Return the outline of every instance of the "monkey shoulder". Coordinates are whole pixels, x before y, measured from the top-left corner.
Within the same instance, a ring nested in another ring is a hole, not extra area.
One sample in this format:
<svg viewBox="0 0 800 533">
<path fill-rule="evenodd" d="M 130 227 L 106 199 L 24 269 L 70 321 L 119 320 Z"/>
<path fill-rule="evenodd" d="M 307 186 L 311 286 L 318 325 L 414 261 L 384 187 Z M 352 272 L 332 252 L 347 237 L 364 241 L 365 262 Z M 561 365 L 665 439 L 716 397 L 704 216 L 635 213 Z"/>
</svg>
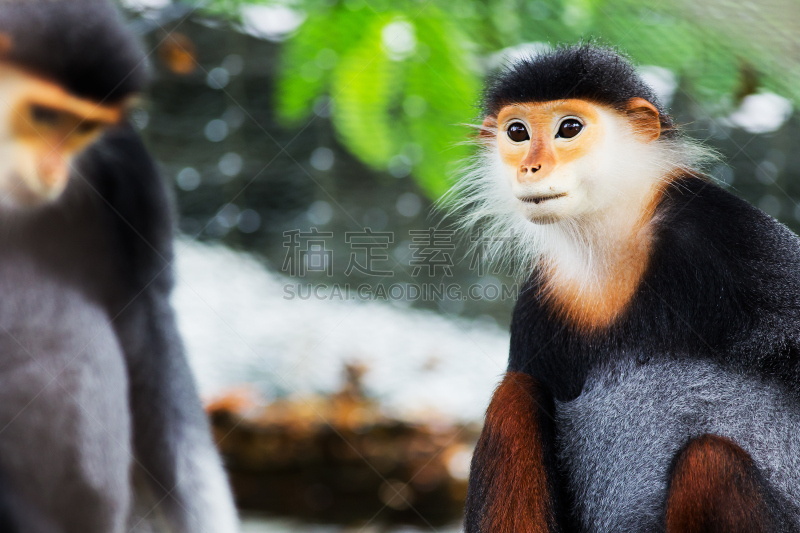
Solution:
<svg viewBox="0 0 800 533">
<path fill-rule="evenodd" d="M 659 215 L 657 236 L 650 267 L 630 314 L 657 320 L 674 331 L 682 330 L 687 338 L 695 337 L 719 358 L 747 364 L 754 363 L 767 365 L 792 363 L 800 341 L 800 239 L 785 226 L 752 205 L 714 184 L 694 178 L 686 178 L 671 188 Z"/>
<path fill-rule="evenodd" d="M 550 313 L 536 277 L 532 277 L 521 289 L 512 320 L 509 370 L 528 372 L 547 386 L 562 402 L 579 396 L 588 378 L 612 361 L 654 362 L 679 355 L 716 362 L 735 370 L 768 373 L 794 385 L 800 378 L 800 240 L 789 229 L 750 204 L 707 180 L 688 177 L 674 182 L 666 192 L 655 216 L 654 242 L 647 269 L 635 293 L 623 314 L 607 329 L 586 334 Z"/>
<path fill-rule="evenodd" d="M 800 278 L 800 239 L 782 224 L 747 202 L 711 182 L 693 177 L 686 177 L 672 184 L 667 190 L 656 217 L 656 238 L 652 256 L 652 272 L 669 274 L 668 269 L 674 268 L 673 274 L 681 275 L 683 271 L 698 270 L 736 284 L 758 279 L 759 283 L 750 286 L 754 291 L 765 290 L 787 283 L 793 287 Z"/>
<path fill-rule="evenodd" d="M 79 168 L 99 198 L 96 203 L 98 222 L 104 224 L 111 232 L 113 249 L 117 256 L 120 271 L 130 285 L 130 290 L 136 292 L 151 284 L 166 292 L 171 291 L 172 281 L 171 273 L 173 229 L 173 208 L 171 196 L 140 136 L 130 125 L 125 124 L 106 133 L 102 139 L 87 151 L 81 159 Z"/>
</svg>

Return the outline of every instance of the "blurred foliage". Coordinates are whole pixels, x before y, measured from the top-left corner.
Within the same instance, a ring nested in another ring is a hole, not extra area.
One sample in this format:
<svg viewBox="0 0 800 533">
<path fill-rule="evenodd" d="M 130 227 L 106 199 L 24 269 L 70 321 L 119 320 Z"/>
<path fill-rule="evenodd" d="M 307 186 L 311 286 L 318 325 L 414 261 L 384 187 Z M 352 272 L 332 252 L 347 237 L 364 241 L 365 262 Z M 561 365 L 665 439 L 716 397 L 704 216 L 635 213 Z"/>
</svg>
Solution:
<svg viewBox="0 0 800 533">
<path fill-rule="evenodd" d="M 342 143 L 369 166 L 400 176 L 410 173 L 433 199 L 447 189 L 448 166 L 469 154 L 470 130 L 453 126 L 475 122 L 482 78 L 492 69 L 502 64 L 503 53 L 526 43 L 562 44 L 591 39 L 624 49 L 636 63 L 670 69 L 687 95 L 711 114 L 721 115 L 732 110 L 745 96 L 764 88 L 797 102 L 800 95 L 795 89 L 800 83 L 800 47 L 792 37 L 799 29 L 797 0 L 776 0 L 768 6 L 720 0 L 664 2 L 651 0 L 299 0 L 287 5 L 306 14 L 305 21 L 286 43 L 275 103 L 278 114 L 287 124 L 301 124 L 315 112 L 325 115 L 327 106 Z M 203 9 L 237 18 L 245 4 L 277 5 L 274 0 L 212 0 Z"/>
<path fill-rule="evenodd" d="M 468 43 L 446 14 L 435 7 L 430 7 L 412 19 L 404 11 L 389 9 L 381 12 L 339 4 L 313 11 L 298 32 L 288 43 L 277 93 L 276 108 L 280 116 L 288 122 L 300 123 L 306 119 L 315 105 L 330 105 L 333 122 L 345 145 L 370 166 L 400 176 L 413 172 L 420 185 L 433 197 L 441 195 L 446 188 L 447 163 L 468 155 L 468 148 L 459 142 L 468 138 L 465 130 L 452 126 L 471 121 L 476 113 L 474 106 L 480 85 L 478 75 L 470 70 L 466 50 Z M 333 104 L 319 97 L 328 93 Z"/>
</svg>

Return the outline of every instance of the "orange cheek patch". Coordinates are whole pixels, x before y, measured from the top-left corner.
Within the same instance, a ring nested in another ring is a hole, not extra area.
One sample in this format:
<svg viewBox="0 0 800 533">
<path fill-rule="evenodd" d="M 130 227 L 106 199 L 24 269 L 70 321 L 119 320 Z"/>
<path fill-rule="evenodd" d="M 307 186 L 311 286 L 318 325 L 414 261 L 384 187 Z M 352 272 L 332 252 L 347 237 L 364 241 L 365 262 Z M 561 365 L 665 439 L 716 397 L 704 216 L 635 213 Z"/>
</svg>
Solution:
<svg viewBox="0 0 800 533">
<path fill-rule="evenodd" d="M 12 131 L 19 140 L 36 148 L 39 152 L 56 150 L 67 155 L 80 151 L 94 141 L 106 127 L 116 124 L 123 119 L 125 112 L 124 105 L 105 106 L 73 96 L 56 85 L 20 71 L 10 70 L 12 76 L 16 76 L 16 94 L 21 96 L 14 102 L 10 118 Z M 33 108 L 41 108 L 51 115 L 50 121 L 37 120 L 33 113 Z"/>
<path fill-rule="evenodd" d="M 510 105 L 503 108 L 497 116 L 498 132 L 498 149 L 503 163 L 514 168 L 518 167 L 531 148 L 531 140 L 517 144 L 509 142 L 506 131 L 507 126 L 516 119 L 520 119 L 527 123 L 532 130 L 529 134 L 531 139 L 551 144 L 558 164 L 568 164 L 585 156 L 596 147 L 603 134 L 598 106 L 582 100 L 570 99 L 560 101 L 540 103 Z M 555 139 L 555 127 L 560 119 L 566 116 L 577 116 L 584 124 L 584 130 L 571 141 Z"/>
<path fill-rule="evenodd" d="M 560 164 L 568 164 L 584 157 L 591 151 L 596 149 L 598 141 L 602 136 L 602 126 L 599 124 L 593 124 L 592 126 L 581 133 L 575 140 L 570 142 L 556 143 L 556 153 Z"/>
<path fill-rule="evenodd" d="M 75 125 L 70 123 L 58 128 L 38 128 L 28 119 L 19 113 L 15 113 L 12 122 L 12 131 L 19 142 L 40 158 L 44 158 L 56 153 L 66 160 L 81 151 L 97 139 L 104 129 L 99 127 L 88 133 L 80 133 L 75 130 Z"/>
<path fill-rule="evenodd" d="M 69 160 L 98 138 L 107 127 L 119 122 L 124 118 L 126 105 L 103 105 L 74 96 L 56 84 L 0 61 L 0 105 L 11 106 L 8 110 L 9 130 L 20 151 L 16 169 L 35 190 L 52 191 L 66 183 L 69 172 Z"/>
<path fill-rule="evenodd" d="M 518 167 L 527 154 L 531 143 L 527 142 L 517 145 L 512 145 L 501 148 L 499 152 L 501 160 L 504 164 L 514 168 Z"/>
<path fill-rule="evenodd" d="M 57 110 L 74 115 L 80 119 L 102 123 L 107 125 L 116 124 L 124 118 L 127 102 L 116 105 L 106 105 L 72 95 L 57 84 L 0 61 L 0 75 L 5 79 L 13 80 L 15 92 L 21 99 L 15 104 L 23 119 L 28 117 L 23 108 L 33 104 Z"/>
</svg>

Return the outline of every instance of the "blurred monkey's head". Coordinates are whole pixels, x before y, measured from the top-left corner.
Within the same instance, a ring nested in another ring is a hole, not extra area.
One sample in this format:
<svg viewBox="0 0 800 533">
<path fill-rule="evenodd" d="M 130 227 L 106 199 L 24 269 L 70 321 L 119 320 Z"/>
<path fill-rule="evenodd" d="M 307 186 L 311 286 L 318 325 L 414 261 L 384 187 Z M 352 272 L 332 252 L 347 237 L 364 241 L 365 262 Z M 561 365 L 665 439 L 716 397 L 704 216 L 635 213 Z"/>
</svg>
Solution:
<svg viewBox="0 0 800 533">
<path fill-rule="evenodd" d="M 124 27 L 115 9 L 104 0 L 0 0 L 0 205 L 21 207 L 43 204 L 57 199 L 71 180 L 80 177 L 75 165 L 79 155 L 108 129 L 123 122 L 132 102 L 144 84 L 145 61 L 136 41 Z"/>
</svg>

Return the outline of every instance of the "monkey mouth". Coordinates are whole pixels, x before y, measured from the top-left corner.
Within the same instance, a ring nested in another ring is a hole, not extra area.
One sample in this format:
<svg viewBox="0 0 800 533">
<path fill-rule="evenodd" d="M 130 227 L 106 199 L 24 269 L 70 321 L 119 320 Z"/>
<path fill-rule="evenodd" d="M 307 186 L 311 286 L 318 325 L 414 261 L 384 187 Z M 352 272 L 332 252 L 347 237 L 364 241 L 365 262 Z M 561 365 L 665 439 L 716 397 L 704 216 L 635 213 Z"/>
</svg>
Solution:
<svg viewBox="0 0 800 533">
<path fill-rule="evenodd" d="M 567 193 L 559 193 L 561 194 L 538 196 L 531 196 L 518 199 L 521 201 L 527 203 L 539 204 L 546 201 L 563 197 L 567 196 Z"/>
</svg>

